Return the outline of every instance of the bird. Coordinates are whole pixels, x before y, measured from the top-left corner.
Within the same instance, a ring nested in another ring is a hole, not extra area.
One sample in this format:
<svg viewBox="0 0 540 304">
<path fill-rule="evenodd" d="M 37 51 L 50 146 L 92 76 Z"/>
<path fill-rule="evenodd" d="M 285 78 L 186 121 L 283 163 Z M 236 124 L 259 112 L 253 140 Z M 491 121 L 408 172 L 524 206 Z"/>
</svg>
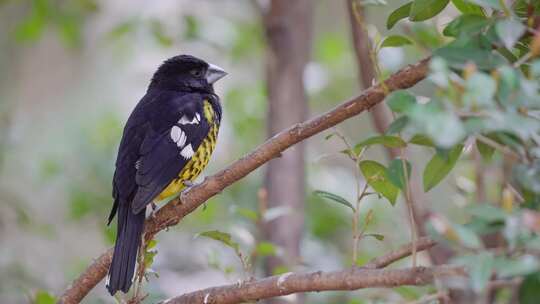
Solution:
<svg viewBox="0 0 540 304">
<path fill-rule="evenodd" d="M 135 267 L 142 236 L 147 207 L 167 198 L 177 195 L 189 187 L 206 166 L 215 147 L 222 116 L 222 109 L 219 96 L 214 92 L 213 84 L 228 74 L 223 69 L 191 55 L 178 55 L 164 61 L 153 75 L 145 94 L 132 111 L 125 125 L 118 150 L 113 179 L 113 204 L 108 220 L 108 226 L 117 215 L 117 233 L 112 260 L 108 273 L 106 287 L 112 296 L 119 290 L 126 293 L 130 290 L 135 273 Z"/>
</svg>

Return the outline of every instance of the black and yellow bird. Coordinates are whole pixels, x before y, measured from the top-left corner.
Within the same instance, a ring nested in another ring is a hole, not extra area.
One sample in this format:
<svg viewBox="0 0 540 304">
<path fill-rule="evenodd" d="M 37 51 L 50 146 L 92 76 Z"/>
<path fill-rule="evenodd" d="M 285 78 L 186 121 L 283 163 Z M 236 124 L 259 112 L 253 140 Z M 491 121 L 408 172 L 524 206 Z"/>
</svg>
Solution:
<svg viewBox="0 0 540 304">
<path fill-rule="evenodd" d="M 166 60 L 154 74 L 146 92 L 129 117 L 125 126 L 118 153 L 113 181 L 113 193 L 114 203 L 109 218 L 109 224 L 117 213 L 118 217 L 117 236 L 112 260 L 107 280 L 107 288 L 113 296 L 118 290 L 128 292 L 134 276 L 138 249 L 140 245 L 147 206 L 152 203 L 178 194 L 198 176 L 208 163 L 215 146 L 222 114 L 219 98 L 214 92 L 213 84 L 227 74 L 220 68 L 190 55 L 179 55 Z"/>
</svg>

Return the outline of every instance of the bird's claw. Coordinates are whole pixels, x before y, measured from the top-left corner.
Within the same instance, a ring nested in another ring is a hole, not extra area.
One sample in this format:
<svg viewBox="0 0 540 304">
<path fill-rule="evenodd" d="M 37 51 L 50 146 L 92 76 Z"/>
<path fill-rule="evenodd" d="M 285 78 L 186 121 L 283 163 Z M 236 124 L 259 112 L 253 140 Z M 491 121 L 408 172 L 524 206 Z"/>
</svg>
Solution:
<svg viewBox="0 0 540 304">
<path fill-rule="evenodd" d="M 153 219 L 155 219 L 156 215 L 157 205 L 153 202 L 150 203 L 151 209 L 149 217 Z"/>
</svg>

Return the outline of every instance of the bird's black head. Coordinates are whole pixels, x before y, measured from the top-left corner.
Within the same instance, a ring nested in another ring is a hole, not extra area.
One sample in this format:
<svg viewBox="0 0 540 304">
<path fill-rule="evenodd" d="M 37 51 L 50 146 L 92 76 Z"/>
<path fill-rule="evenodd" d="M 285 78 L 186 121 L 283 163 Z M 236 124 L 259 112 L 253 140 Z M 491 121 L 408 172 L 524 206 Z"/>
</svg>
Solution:
<svg viewBox="0 0 540 304">
<path fill-rule="evenodd" d="M 228 74 L 225 71 L 217 66 L 213 65 L 193 56 L 187 55 L 181 55 L 166 59 L 154 74 L 150 84 L 149 89 L 156 88 L 170 90 L 194 92 L 213 93 L 213 83 Z"/>
</svg>

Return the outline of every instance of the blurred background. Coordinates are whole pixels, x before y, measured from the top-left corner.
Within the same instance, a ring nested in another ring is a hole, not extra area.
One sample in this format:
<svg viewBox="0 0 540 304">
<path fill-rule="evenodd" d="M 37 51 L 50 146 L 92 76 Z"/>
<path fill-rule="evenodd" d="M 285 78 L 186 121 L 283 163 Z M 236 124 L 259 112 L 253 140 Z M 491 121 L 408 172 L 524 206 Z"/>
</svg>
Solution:
<svg viewBox="0 0 540 304">
<path fill-rule="evenodd" d="M 224 115 L 216 152 L 203 175 L 213 174 L 254 148 L 272 134 L 293 123 L 322 112 L 359 93 L 365 79 L 357 68 L 357 53 L 352 37 L 350 9 L 347 1 L 300 1 L 301 8 L 271 10 L 269 1 L 231 1 L 53 0 L 14 1 L 4 0 L 0 2 L 0 213 L 0 299 L 5 303 L 29 303 L 40 289 L 58 295 L 96 257 L 112 245 L 116 228 L 105 226 L 111 204 L 111 183 L 116 153 L 124 122 L 145 91 L 153 72 L 162 61 L 177 54 L 192 54 L 223 67 L 230 74 L 215 86 L 222 99 Z M 330 191 L 352 201 L 355 196 L 355 164 L 339 151 L 347 148 L 339 137 L 324 138 L 335 131 L 329 130 L 284 153 L 283 164 L 301 164 L 288 171 L 276 161 L 254 172 L 209 201 L 177 226 L 158 235 L 157 254 L 151 267 L 160 277 L 150 277 L 148 303 L 206 287 L 235 282 L 247 276 L 233 249 L 213 240 L 195 236 L 203 231 L 218 230 L 230 234 L 242 251 L 254 258 L 249 271 L 258 276 L 292 270 L 335 270 L 351 265 L 351 214 L 347 207 L 334 204 L 312 194 L 316 190 Z M 368 232 L 386 236 L 384 240 L 365 238 L 360 241 L 358 260 L 364 261 L 407 242 L 410 237 L 404 201 L 393 206 L 385 199 L 370 195 L 360 208 L 361 215 L 372 209 L 373 218 Z M 384 48 L 378 55 L 380 75 L 386 75 L 424 56 L 443 41 L 436 29 L 453 10 L 449 9 L 436 19 L 425 23 L 406 23 L 399 29 L 417 38 L 418 46 L 408 48 Z M 400 287 L 394 289 L 309 294 L 305 300 L 310 303 L 373 303 L 380 299 L 392 302 L 414 299 L 430 288 Z M 425 196 L 434 212 L 443 211 L 450 217 L 459 215 L 458 205 L 464 201 L 460 192 L 449 192 L 449 187 L 474 187 L 474 183 L 463 176 L 454 176 Z M 385 20 L 388 14 L 407 1 L 363 1 L 367 12 L 364 26 L 373 40 L 386 34 Z M 338 131 L 353 144 L 380 131 L 370 116 L 362 114 L 340 125 Z M 283 20 L 305 18 L 312 27 L 298 28 L 291 23 L 293 40 L 279 40 L 275 35 L 280 14 L 286 15 Z M 85 298 L 84 303 L 114 303 L 102 283 Z M 385 161 L 387 152 L 377 146 L 368 151 L 370 159 Z M 413 149 L 410 153 L 412 163 L 427 156 Z M 418 94 L 427 94 L 432 89 L 424 85 L 415 89 Z M 283 186 L 277 180 L 292 178 L 294 186 Z M 279 192 L 292 197 L 290 202 L 279 197 Z M 292 296 L 288 300 L 301 302 L 300 296 Z"/>
</svg>

